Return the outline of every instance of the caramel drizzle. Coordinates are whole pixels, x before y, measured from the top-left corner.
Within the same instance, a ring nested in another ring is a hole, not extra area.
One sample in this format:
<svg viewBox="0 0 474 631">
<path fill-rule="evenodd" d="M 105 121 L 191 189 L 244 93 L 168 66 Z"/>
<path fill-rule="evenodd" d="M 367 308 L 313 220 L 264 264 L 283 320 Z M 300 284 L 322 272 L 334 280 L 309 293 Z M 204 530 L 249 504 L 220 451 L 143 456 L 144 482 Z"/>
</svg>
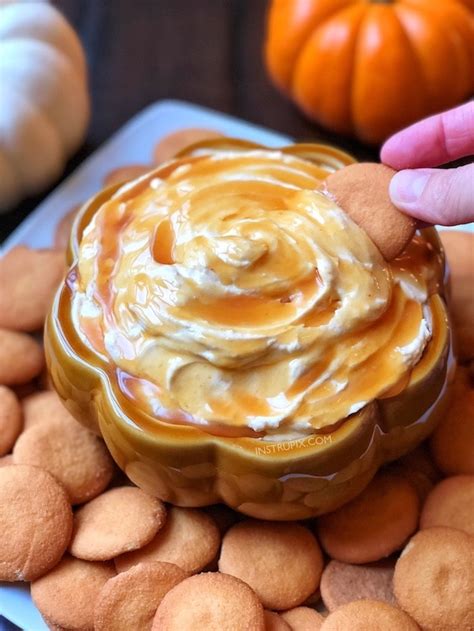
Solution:
<svg viewBox="0 0 474 631">
<path fill-rule="evenodd" d="M 235 426 L 219 423 L 209 423 L 200 421 L 192 415 L 179 408 L 170 409 L 160 404 L 154 407 L 149 404 L 152 396 L 158 402 L 161 397 L 161 391 L 159 387 L 147 380 L 132 375 L 120 369 L 116 369 L 116 381 L 119 387 L 119 392 L 126 398 L 122 402 L 123 407 L 129 410 L 130 418 L 135 416 L 134 406 L 130 405 L 132 401 L 136 403 L 142 402 L 142 391 L 147 391 L 148 414 L 140 419 L 141 425 L 152 433 L 159 431 L 156 420 L 173 425 L 180 425 L 205 430 L 207 434 L 227 438 L 243 437 L 258 438 L 264 436 L 264 432 L 257 432 L 247 427 Z"/>
<path fill-rule="evenodd" d="M 197 299 L 187 304 L 185 309 L 190 318 L 232 327 L 258 326 L 293 317 L 298 308 L 317 290 L 319 276 L 317 270 L 307 281 L 290 295 L 270 297 L 256 294 L 226 297 L 205 303 Z M 108 327 L 118 330 L 114 312 L 114 296 L 111 284 L 120 258 L 121 236 L 133 217 L 128 202 L 150 187 L 151 176 L 130 189 L 118 200 L 111 200 L 101 214 L 98 223 L 100 235 L 100 247 L 96 262 L 97 282 L 94 297 L 101 306 L 103 317 Z M 431 245 L 420 236 L 416 236 L 407 253 L 394 262 L 395 266 L 416 276 L 424 270 L 435 268 L 429 280 L 430 293 L 436 293 L 440 288 L 439 257 Z M 242 416 L 241 421 L 248 417 L 268 414 L 272 411 L 268 401 L 248 393 L 236 391 L 232 393 L 232 403 L 211 397 L 209 407 L 216 416 L 226 417 L 236 409 Z M 174 262 L 174 233 L 170 218 L 165 218 L 157 226 L 152 243 L 153 258 L 160 264 L 171 266 Z M 133 376 L 117 368 L 117 381 L 121 393 L 130 401 L 143 401 L 142 391 L 154 388 L 155 399 L 159 400 L 162 394 L 158 387 L 148 380 Z M 157 406 L 151 415 L 167 423 L 203 428 L 202 422 L 183 410 Z M 330 356 L 313 367 L 293 384 L 286 393 L 289 399 L 306 390 L 327 367 L 330 362 Z M 421 318 L 419 304 L 409 302 L 397 335 L 401 347 L 404 339 L 412 339 L 414 326 Z M 205 432 L 221 436 L 262 436 L 265 432 L 256 432 L 242 425 L 232 426 L 217 422 L 207 422 Z M 104 352 L 103 334 L 104 324 L 93 319 L 84 318 L 80 324 L 84 333 L 96 350 Z M 375 367 L 380 368 L 375 377 L 377 382 L 383 383 L 391 368 L 390 357 L 384 357 L 385 349 L 381 349 L 368 360 L 371 376 Z M 317 327 L 329 321 L 337 307 L 337 303 L 331 303 L 326 308 L 312 312 L 303 318 L 302 325 L 309 327 Z M 388 390 L 384 396 L 392 396 L 402 391 L 411 380 L 408 372 Z M 362 399 L 368 387 L 363 383 L 368 381 L 367 374 L 353 380 L 351 388 L 360 388 Z M 169 177 L 179 165 L 171 164 L 159 177 Z M 201 175 L 208 175 L 209 165 L 201 164 Z M 360 366 L 363 372 L 369 366 Z M 384 317 L 375 324 L 380 326 Z M 308 174 L 314 175 L 309 167 Z"/>
</svg>

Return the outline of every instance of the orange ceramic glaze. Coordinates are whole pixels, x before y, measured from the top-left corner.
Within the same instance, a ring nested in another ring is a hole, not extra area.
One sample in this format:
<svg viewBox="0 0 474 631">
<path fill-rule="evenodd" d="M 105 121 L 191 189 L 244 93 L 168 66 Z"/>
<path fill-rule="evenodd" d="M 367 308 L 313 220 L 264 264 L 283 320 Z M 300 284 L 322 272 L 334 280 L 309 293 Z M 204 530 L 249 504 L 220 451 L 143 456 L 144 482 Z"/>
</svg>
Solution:
<svg viewBox="0 0 474 631">
<path fill-rule="evenodd" d="M 392 262 L 385 261 L 367 235 L 324 195 L 324 177 L 353 160 L 344 153 L 318 145 L 296 145 L 280 150 L 268 150 L 255 144 L 217 138 L 191 146 L 172 161 L 124 187 L 112 186 L 87 203 L 75 222 L 69 253 L 70 273 L 57 295 L 46 329 L 46 350 L 52 379 L 61 397 L 77 419 L 102 435 L 118 464 L 136 484 L 168 501 L 185 506 L 200 506 L 221 501 L 247 514 L 267 519 L 301 519 L 330 511 L 354 496 L 367 484 L 380 464 L 404 453 L 429 434 L 444 407 L 450 364 L 450 333 L 444 300 L 444 257 L 435 229 L 419 231 L 404 253 Z"/>
</svg>

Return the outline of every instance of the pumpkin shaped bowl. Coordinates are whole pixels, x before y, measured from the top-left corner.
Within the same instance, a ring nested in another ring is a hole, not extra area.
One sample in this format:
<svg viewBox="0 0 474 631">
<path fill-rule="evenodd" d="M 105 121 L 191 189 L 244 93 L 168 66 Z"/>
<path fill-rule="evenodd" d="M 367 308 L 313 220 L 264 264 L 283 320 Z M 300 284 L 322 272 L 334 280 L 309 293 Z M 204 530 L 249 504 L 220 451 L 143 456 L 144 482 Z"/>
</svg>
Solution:
<svg viewBox="0 0 474 631">
<path fill-rule="evenodd" d="M 242 513 L 259 518 L 275 520 L 305 519 L 331 511 L 353 498 L 365 487 L 382 464 L 400 456 L 416 446 L 432 431 L 445 410 L 453 364 L 450 330 L 444 296 L 444 257 L 435 229 L 422 230 L 422 237 L 441 263 L 438 292 L 430 297 L 433 334 L 422 356 L 404 383 L 337 422 L 307 435 L 286 440 L 246 433 L 210 431 L 196 424 L 176 422 L 151 411 L 128 395 L 118 378 L 112 359 L 90 349 L 79 331 L 73 307 L 81 244 L 98 212 L 118 195 L 127 194 L 129 199 L 155 179 L 166 179 L 178 162 L 207 153 L 264 149 L 245 143 L 219 139 L 198 144 L 186 150 L 177 158 L 125 187 L 114 185 L 101 192 L 84 206 L 75 221 L 68 254 L 70 270 L 65 282 L 59 289 L 46 324 L 45 345 L 49 371 L 54 385 L 69 411 L 83 424 L 102 435 L 114 459 L 132 481 L 148 492 L 176 505 L 194 507 L 223 502 Z M 313 145 L 294 145 L 281 151 L 316 165 L 321 178 L 352 160 L 334 149 Z"/>
</svg>

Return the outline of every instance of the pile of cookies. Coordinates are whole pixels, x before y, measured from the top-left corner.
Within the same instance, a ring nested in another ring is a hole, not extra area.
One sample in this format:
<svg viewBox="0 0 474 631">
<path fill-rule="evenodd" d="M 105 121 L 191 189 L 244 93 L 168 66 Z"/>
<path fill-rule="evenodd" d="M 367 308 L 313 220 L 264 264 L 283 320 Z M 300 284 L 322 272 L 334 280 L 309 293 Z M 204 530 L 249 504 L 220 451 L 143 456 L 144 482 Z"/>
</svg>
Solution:
<svg viewBox="0 0 474 631">
<path fill-rule="evenodd" d="M 474 627 L 474 375 L 469 363 L 474 359 L 473 314 L 473 235 L 448 232 L 444 238 L 452 268 L 454 318 L 463 363 L 457 370 L 452 404 L 448 414 L 427 444 L 381 470 L 361 495 L 335 512 L 307 522 L 281 523 L 249 519 L 221 505 L 198 509 L 169 506 L 132 485 L 115 466 L 102 440 L 75 422 L 50 386 L 45 369 L 40 331 L 56 287 L 64 271 L 64 222 L 57 236 L 55 249 L 35 251 L 22 246 L 10 251 L 0 261 L 0 581 L 30 581 L 32 598 L 50 629 L 88 631 L 204 630 L 328 631 L 415 630 L 464 631 Z"/>
</svg>

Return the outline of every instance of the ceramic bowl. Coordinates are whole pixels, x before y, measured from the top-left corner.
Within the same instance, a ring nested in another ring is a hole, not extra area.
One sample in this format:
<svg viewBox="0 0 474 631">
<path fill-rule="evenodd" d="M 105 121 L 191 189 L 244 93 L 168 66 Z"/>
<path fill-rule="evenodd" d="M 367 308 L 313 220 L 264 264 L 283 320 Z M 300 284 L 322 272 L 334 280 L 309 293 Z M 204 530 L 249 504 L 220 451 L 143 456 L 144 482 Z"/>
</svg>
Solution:
<svg viewBox="0 0 474 631">
<path fill-rule="evenodd" d="M 71 318 L 71 289 L 67 281 L 60 287 L 46 325 L 45 344 L 48 366 L 54 386 L 67 407 L 77 420 L 102 436 L 118 465 L 136 485 L 164 500 L 180 506 L 197 507 L 220 502 L 253 517 L 276 520 L 304 519 L 332 511 L 358 494 L 367 484 L 381 465 L 406 453 L 429 435 L 446 408 L 449 382 L 453 366 L 450 329 L 444 295 L 446 286 L 442 277 L 440 292 L 430 298 L 434 321 L 434 336 L 420 361 L 413 370 L 408 384 L 399 394 L 374 401 L 355 414 L 341 421 L 334 430 L 311 435 L 304 439 L 282 442 L 271 442 L 249 437 L 228 438 L 209 434 L 197 427 L 171 424 L 150 416 L 127 400 L 111 377 L 111 366 L 97 358 L 80 340 Z M 69 269 L 74 270 L 82 233 L 95 213 L 118 189 L 116 185 L 99 193 L 83 207 L 74 224 L 68 255 Z M 351 162 L 350 156 L 329 147 L 305 144 L 288 147 L 285 151 L 316 162 L 328 173 Z M 233 148 L 255 146 L 248 143 L 220 140 L 193 146 L 188 152 L 223 150 L 226 142 Z M 431 228 L 423 232 L 444 262 L 441 245 L 435 230 Z"/>
</svg>

